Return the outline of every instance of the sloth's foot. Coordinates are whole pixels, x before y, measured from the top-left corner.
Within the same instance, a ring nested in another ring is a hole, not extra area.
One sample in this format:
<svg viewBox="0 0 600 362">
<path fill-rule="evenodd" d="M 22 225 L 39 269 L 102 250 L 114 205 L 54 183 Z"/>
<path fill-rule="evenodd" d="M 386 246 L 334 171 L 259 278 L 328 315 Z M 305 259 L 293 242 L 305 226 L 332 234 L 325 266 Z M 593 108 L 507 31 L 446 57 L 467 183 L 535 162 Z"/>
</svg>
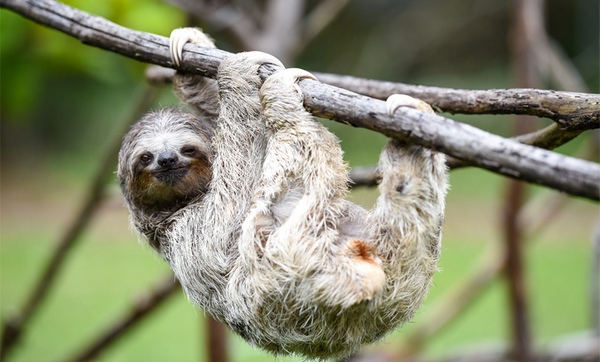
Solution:
<svg viewBox="0 0 600 362">
<path fill-rule="evenodd" d="M 179 28 L 172 31 L 170 35 L 170 52 L 172 61 L 174 65 L 179 66 L 183 57 L 183 48 L 186 43 L 189 43 L 208 48 L 215 48 L 214 41 L 207 35 L 197 28 L 186 27 L 188 28 Z"/>
<path fill-rule="evenodd" d="M 386 101 L 388 114 L 392 114 L 400 107 L 408 107 L 412 108 L 428 113 L 434 113 L 434 112 L 429 104 L 425 102 L 407 95 L 399 94 L 393 94 L 388 97 Z"/>
<path fill-rule="evenodd" d="M 312 116 L 304 109 L 303 102 L 303 94 L 298 84 L 299 80 L 304 79 L 318 80 L 315 76 L 304 70 L 296 68 L 290 68 L 275 73 L 266 79 L 260 90 L 259 94 L 265 113 L 265 121 L 267 126 L 274 130 L 292 129 L 304 127 L 305 122 L 314 123 Z"/>
</svg>

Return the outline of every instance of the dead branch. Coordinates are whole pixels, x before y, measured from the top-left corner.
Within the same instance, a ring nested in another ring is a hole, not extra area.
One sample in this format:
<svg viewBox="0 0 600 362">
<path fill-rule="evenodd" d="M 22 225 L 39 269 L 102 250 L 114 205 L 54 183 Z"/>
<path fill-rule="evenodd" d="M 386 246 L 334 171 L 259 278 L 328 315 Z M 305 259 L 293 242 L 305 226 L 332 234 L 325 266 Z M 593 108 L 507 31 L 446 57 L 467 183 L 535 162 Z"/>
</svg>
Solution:
<svg viewBox="0 0 600 362">
<path fill-rule="evenodd" d="M 356 92 L 360 94 L 379 99 L 386 99 L 389 95 L 397 93 L 406 94 L 432 104 L 443 112 L 466 114 L 505 114 L 530 115 L 552 119 L 562 128 L 571 130 L 576 129 L 592 129 L 600 127 L 600 95 L 596 94 L 568 92 L 534 89 L 509 89 L 475 90 L 453 89 L 430 86 L 414 85 L 365 79 L 350 76 L 319 73 L 314 73 L 321 82 Z"/>
<path fill-rule="evenodd" d="M 540 148 L 551 150 L 569 142 L 588 129 L 581 127 L 574 127 L 562 128 L 558 123 L 554 123 L 544 128 L 530 133 L 528 133 L 511 138 L 518 142 Z M 146 77 L 151 83 L 162 84 L 167 84 L 171 83 L 176 70 L 157 66 L 151 66 L 147 68 Z M 463 167 L 468 165 L 456 159 L 451 159 L 449 163 L 450 168 L 456 168 Z M 598 128 L 599 125 L 592 122 L 585 122 L 586 127 L 590 129 Z M 570 96 L 575 93 L 563 92 L 559 92 Z M 333 77 L 328 74 L 324 77 Z M 600 97 L 597 98 L 600 102 Z"/>
<path fill-rule="evenodd" d="M 570 141 L 583 132 L 583 130 L 561 130 L 557 124 L 551 124 L 551 125 L 536 131 L 511 138 L 518 142 L 540 148 L 551 150 L 564 144 Z M 350 177 L 353 183 L 353 187 L 365 186 L 367 187 L 376 186 L 379 180 L 379 175 L 377 174 L 375 166 L 354 167 L 350 172 Z M 470 166 L 467 162 L 451 157 L 447 157 L 447 165 L 451 170 Z"/>
<path fill-rule="evenodd" d="M 572 129 L 573 128 L 562 129 L 556 122 L 546 127 L 536 131 L 510 138 L 518 142 L 540 148 L 551 150 L 567 143 L 578 136 L 586 130 L 582 128 Z M 352 169 L 350 176 L 353 182 L 353 186 L 373 186 L 377 185 L 378 179 L 375 166 L 367 166 Z M 155 84 L 170 84 L 175 74 L 175 70 L 158 66 L 148 66 L 146 73 L 146 79 Z M 471 166 L 467 162 L 454 158 L 448 156 L 447 163 L 449 168 L 453 169 Z"/>
<path fill-rule="evenodd" d="M 538 145 L 532 141 L 522 142 L 544 148 L 551 149 L 559 146 L 586 130 L 600 128 L 600 94 L 521 88 L 512 89 L 476 90 L 455 89 L 372 80 L 350 76 L 313 72 L 321 82 L 366 96 L 379 99 L 386 99 L 389 95 L 398 93 L 412 96 L 431 104 L 441 111 L 456 114 L 504 114 L 527 115 L 549 118 L 556 122 L 557 126 L 552 128 L 553 138 L 562 138 L 560 132 L 564 132 L 564 137 L 571 137 L 564 142 L 551 147 Z M 162 82 L 170 82 L 174 73 L 164 72 Z"/>
<path fill-rule="evenodd" d="M 436 149 L 474 166 L 483 168 L 509 177 L 543 185 L 577 196 L 600 200 L 600 166 L 595 163 L 564 156 L 496 136 L 473 127 L 434 115 L 427 115 L 411 109 L 399 109 L 393 117 L 386 114 L 384 102 L 311 80 L 303 80 L 300 85 L 305 95 L 305 106 L 315 115 L 379 132 L 389 137 L 410 139 L 414 143 Z M 130 30 L 105 20 L 51 0 L 0 0 L 0 5 L 10 9 L 30 19 L 54 28 L 79 39 L 84 43 L 124 55 L 131 58 L 172 68 L 167 39 L 156 35 Z M 179 69 L 214 78 L 221 60 L 230 53 L 215 49 L 206 49 L 187 44 L 185 48 L 184 62 Z M 573 94 L 570 98 L 578 104 L 576 108 L 580 121 L 567 123 L 573 127 L 597 126 L 599 101 L 592 95 Z M 514 97 L 504 99 L 505 113 L 514 112 L 520 107 L 531 107 L 530 97 L 524 103 L 519 90 L 508 90 Z M 530 90 L 541 98 L 558 99 L 555 92 Z M 276 70 L 270 66 L 263 66 L 261 75 L 266 77 Z M 498 91 L 478 91 L 499 97 Z"/>
<path fill-rule="evenodd" d="M 461 160 L 466 163 L 514 178 L 544 185 L 573 194 L 574 189 L 580 189 L 587 197 L 597 200 L 600 189 L 600 167 L 595 163 L 564 156 L 497 136 L 468 125 L 455 122 L 449 119 L 434 115 L 427 115 L 409 108 L 396 113 L 394 117 L 388 117 L 385 113 L 383 102 L 310 80 L 305 80 L 300 83 L 305 95 L 305 105 L 314 115 L 339 121 L 363 128 L 370 129 L 394 138 L 409 138 L 412 142 L 435 149 Z"/>
<path fill-rule="evenodd" d="M 11 317 L 4 321 L 2 328 L 2 339 L 0 347 L 0 361 L 6 356 L 19 341 L 24 333 L 28 323 L 43 303 L 56 280 L 65 262 L 74 246 L 89 223 L 103 198 L 106 185 L 110 176 L 114 170 L 117 156 L 121 142 L 121 136 L 140 115 L 148 109 L 158 93 L 157 87 L 145 87 L 133 103 L 131 114 L 128 115 L 124 130 L 117 135 L 103 157 L 96 172 L 95 176 L 91 181 L 86 196 L 82 202 L 80 209 L 72 223 L 66 227 L 63 235 L 59 240 L 45 268 L 32 288 L 20 314 Z"/>
<path fill-rule="evenodd" d="M 153 290 L 141 296 L 133 305 L 130 311 L 102 333 L 79 353 L 69 360 L 75 362 L 81 362 L 93 360 L 128 331 L 165 302 L 171 296 L 180 289 L 180 285 L 175 279 L 173 275 L 169 275 Z"/>
</svg>

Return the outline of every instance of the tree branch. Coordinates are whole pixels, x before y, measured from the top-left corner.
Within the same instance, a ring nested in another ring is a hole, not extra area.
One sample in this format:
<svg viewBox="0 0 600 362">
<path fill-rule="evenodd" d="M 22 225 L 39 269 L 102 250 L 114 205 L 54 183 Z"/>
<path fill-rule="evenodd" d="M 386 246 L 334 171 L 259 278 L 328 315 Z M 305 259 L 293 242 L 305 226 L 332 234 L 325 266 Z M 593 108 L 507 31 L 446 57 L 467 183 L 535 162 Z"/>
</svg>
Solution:
<svg viewBox="0 0 600 362">
<path fill-rule="evenodd" d="M 584 129 L 561 129 L 557 123 L 553 123 L 545 128 L 510 138 L 521 143 L 549 150 L 551 150 L 567 143 L 585 131 Z M 362 167 L 353 168 L 350 175 L 354 186 L 373 186 L 377 185 L 379 175 L 376 174 L 376 166 L 366 166 Z M 171 84 L 176 71 L 173 69 L 156 66 L 149 66 L 146 70 L 146 79 L 153 84 Z M 471 165 L 455 158 L 448 157 L 447 164 L 450 169 L 463 168 Z"/>
<path fill-rule="evenodd" d="M 412 142 L 435 149 L 461 160 L 467 164 L 486 169 L 510 177 L 543 185 L 572 194 L 598 200 L 600 192 L 600 166 L 595 163 L 561 155 L 488 133 L 477 128 L 435 115 L 430 115 L 408 108 L 401 109 L 392 118 L 385 114 L 385 104 L 380 101 L 307 79 L 302 81 L 300 85 L 305 95 L 305 105 L 314 115 L 339 121 L 363 128 L 370 129 L 394 138 L 409 138 Z M 317 87 L 322 92 L 316 92 Z"/>
<path fill-rule="evenodd" d="M 137 325 L 158 308 L 180 289 L 180 285 L 173 275 L 169 275 L 161 281 L 159 285 L 150 291 L 140 296 L 136 302 L 131 306 L 130 310 L 93 340 L 90 344 L 85 346 L 82 350 L 67 361 L 79 362 L 90 361 L 95 359 L 103 352 L 126 333 L 131 331 L 133 327 Z"/>
<path fill-rule="evenodd" d="M 58 277 L 75 244 L 79 241 L 81 235 L 91 220 L 100 203 L 104 197 L 106 185 L 114 168 L 121 143 L 121 134 L 126 132 L 133 123 L 148 109 L 158 93 L 158 88 L 145 86 L 132 101 L 133 106 L 126 119 L 123 130 L 112 141 L 101 161 L 94 177 L 89 184 L 86 196 L 83 200 L 78 213 L 72 223 L 66 227 L 43 271 L 39 276 L 31 290 L 24 304 L 23 310 L 19 314 L 6 319 L 2 326 L 2 339 L 0 343 L 0 361 L 4 359 L 20 340 L 33 316 L 44 302 L 49 292 L 55 284 Z"/>
<path fill-rule="evenodd" d="M 422 100 L 433 105 L 443 112 L 466 114 L 505 114 L 530 115 L 552 119 L 563 128 L 570 129 L 592 129 L 600 127 L 600 95 L 595 94 L 533 89 L 509 89 L 475 90 L 452 89 L 431 86 L 413 85 L 365 79 L 355 77 L 321 73 L 314 73 L 321 82 L 356 92 L 360 94 L 379 99 L 386 99 L 389 95 L 397 93 L 405 94 Z"/>
<path fill-rule="evenodd" d="M 573 195 L 600 200 L 600 166 L 595 163 L 564 156 L 493 135 L 473 127 L 438 116 L 426 114 L 412 109 L 399 109 L 392 117 L 386 114 L 384 102 L 311 80 L 306 79 L 299 83 L 305 95 L 305 105 L 314 115 L 379 132 L 389 137 L 404 138 L 421 145 L 436 149 L 470 164 L 510 177 L 547 186 Z M 124 55 L 137 60 L 173 68 L 169 55 L 167 38 L 127 29 L 105 20 L 51 0 L 0 0 L 0 5 L 10 9 L 32 20 L 59 30 L 80 40 L 84 43 Z M 463 101 L 475 98 L 465 104 L 478 105 L 477 94 L 488 92 L 488 102 L 500 113 L 520 112 L 525 108 L 529 108 L 546 116 L 556 114 L 547 109 L 546 103 L 554 103 L 561 98 L 568 99 L 575 115 L 567 117 L 563 111 L 559 120 L 571 128 L 598 128 L 600 97 L 588 94 L 556 92 L 539 90 L 528 90 L 537 97 L 533 103 L 530 97 L 522 97 L 522 90 L 495 90 L 470 93 L 453 91 L 463 96 Z M 230 53 L 215 49 L 202 48 L 187 44 L 181 70 L 215 78 L 219 62 Z M 260 69 L 264 78 L 273 72 L 274 68 L 267 66 Z M 504 101 L 502 108 L 497 101 L 498 97 Z M 439 99 L 430 103 L 437 105 L 443 101 Z M 482 104 L 482 112 L 491 107 Z"/>
<path fill-rule="evenodd" d="M 510 138 L 521 143 L 541 148 L 550 150 L 560 146 L 570 141 L 583 132 L 583 130 L 561 130 L 558 125 L 555 123 L 536 131 Z M 362 186 L 376 186 L 380 177 L 377 173 L 375 166 L 354 167 L 350 172 L 353 187 Z M 447 165 L 451 170 L 470 166 L 467 162 L 451 157 L 447 157 Z M 158 73 L 155 77 L 158 80 Z M 166 78 L 162 78 L 163 83 Z M 165 69 L 158 67 L 156 68 Z"/>
</svg>

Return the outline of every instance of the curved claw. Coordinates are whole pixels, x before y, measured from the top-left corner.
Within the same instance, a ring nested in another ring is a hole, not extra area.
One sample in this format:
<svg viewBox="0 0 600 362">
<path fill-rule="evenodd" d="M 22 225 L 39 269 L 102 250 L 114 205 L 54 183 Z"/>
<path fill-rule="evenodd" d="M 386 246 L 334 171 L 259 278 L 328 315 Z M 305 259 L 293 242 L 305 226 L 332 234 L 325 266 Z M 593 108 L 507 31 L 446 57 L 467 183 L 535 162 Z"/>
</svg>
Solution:
<svg viewBox="0 0 600 362">
<path fill-rule="evenodd" d="M 183 48 L 186 43 L 190 43 L 205 47 L 214 48 L 214 43 L 212 39 L 201 31 L 200 29 L 188 27 L 189 28 L 179 28 L 172 31 L 170 35 L 170 51 L 171 59 L 174 65 L 179 66 L 181 63 L 183 56 Z"/>
<path fill-rule="evenodd" d="M 318 80 L 313 74 L 303 69 L 299 68 L 290 68 L 285 70 L 285 74 L 286 73 L 290 76 L 295 78 L 296 79 L 307 79 Z"/>
<path fill-rule="evenodd" d="M 434 113 L 434 112 L 430 105 L 425 102 L 407 95 L 399 94 L 393 94 L 388 97 L 386 101 L 387 111 L 388 114 L 391 115 L 400 107 L 409 107 L 428 113 Z"/>
<path fill-rule="evenodd" d="M 311 73 L 303 69 L 297 68 L 288 68 L 273 74 L 266 79 L 261 89 L 262 94 L 266 88 L 272 87 L 275 83 L 281 83 L 290 88 L 295 88 L 298 93 L 302 93 L 296 82 L 300 79 L 308 79 L 317 80 L 317 78 Z"/>
<path fill-rule="evenodd" d="M 246 56 L 249 60 L 254 62 L 258 64 L 271 64 L 284 68 L 286 67 L 283 64 L 279 59 L 274 56 L 270 54 L 258 51 L 249 51 L 241 53 Z"/>
</svg>

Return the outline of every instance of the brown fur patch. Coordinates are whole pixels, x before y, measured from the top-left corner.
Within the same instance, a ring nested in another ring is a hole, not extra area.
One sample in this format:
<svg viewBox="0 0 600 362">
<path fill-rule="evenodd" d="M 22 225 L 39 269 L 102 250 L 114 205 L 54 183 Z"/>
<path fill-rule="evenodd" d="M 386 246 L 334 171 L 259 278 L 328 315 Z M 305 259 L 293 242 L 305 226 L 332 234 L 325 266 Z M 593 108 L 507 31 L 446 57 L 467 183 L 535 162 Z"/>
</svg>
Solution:
<svg viewBox="0 0 600 362">
<path fill-rule="evenodd" d="M 207 160 L 201 159 L 193 159 L 188 166 L 189 172 L 180 182 L 176 187 L 176 192 L 181 195 L 185 195 L 189 198 L 206 192 L 209 183 L 212 177 L 211 165 Z"/>
<path fill-rule="evenodd" d="M 137 176 L 134 180 L 133 184 L 130 188 L 132 192 L 139 193 L 143 192 L 146 190 L 151 186 L 154 181 L 154 179 L 153 175 L 149 172 L 145 170 L 143 170 L 137 174 Z"/>
<path fill-rule="evenodd" d="M 348 246 L 351 254 L 357 259 L 364 262 L 377 265 L 374 259 L 374 254 L 371 245 L 361 240 L 357 239 L 353 239 L 348 242 Z"/>
</svg>

